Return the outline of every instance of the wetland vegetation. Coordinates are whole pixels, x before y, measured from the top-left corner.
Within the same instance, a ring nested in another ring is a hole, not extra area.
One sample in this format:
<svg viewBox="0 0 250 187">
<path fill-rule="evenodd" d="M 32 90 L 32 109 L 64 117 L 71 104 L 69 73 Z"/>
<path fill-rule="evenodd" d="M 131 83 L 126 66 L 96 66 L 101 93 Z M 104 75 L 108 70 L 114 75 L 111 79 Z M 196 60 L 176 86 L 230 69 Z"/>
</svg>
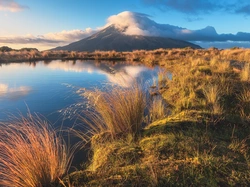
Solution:
<svg viewBox="0 0 250 187">
<path fill-rule="evenodd" d="M 98 90 L 84 90 L 81 95 L 88 99 L 90 108 L 83 110 L 87 117 L 82 118 L 82 122 L 89 125 L 82 131 L 70 129 L 81 141 L 81 149 L 88 149 L 89 160 L 81 163 L 81 169 L 73 172 L 68 172 L 72 156 L 67 151 L 66 144 L 62 141 L 57 139 L 56 133 L 52 132 L 52 138 L 43 132 L 48 130 L 50 135 L 51 130 L 43 127 L 38 119 L 38 131 L 19 131 L 26 136 L 21 138 L 25 142 L 17 146 L 24 146 L 17 149 L 15 144 L 11 142 L 12 135 L 17 133 L 16 129 L 10 128 L 14 125 L 6 124 L 2 125 L 0 131 L 0 181 L 0 185 L 11 186 L 14 182 L 16 186 L 46 186 L 50 185 L 71 186 L 250 186 L 250 125 L 250 50 L 237 48 L 221 50 L 215 48 L 205 49 L 187 49 L 160 49 L 152 51 L 143 50 L 130 52 L 98 51 L 92 53 L 82 52 L 48 51 L 39 52 L 33 49 L 29 51 L 2 51 L 0 57 L 2 62 L 23 60 L 50 59 L 56 58 L 63 59 L 71 58 L 78 59 L 92 58 L 96 60 L 111 59 L 109 60 L 120 59 L 130 61 L 137 61 L 150 66 L 159 65 L 167 71 L 158 72 L 158 78 L 149 89 L 151 96 L 146 95 L 143 83 L 137 83 L 126 88 L 114 87 L 108 91 Z M 29 133 L 37 133 L 43 142 L 53 146 L 49 148 L 41 144 L 33 146 L 33 136 L 29 137 Z M 33 168 L 31 172 L 24 177 L 14 178 L 15 174 L 25 173 L 26 168 Z M 14 146 L 16 150 L 28 150 L 21 154 L 17 155 L 11 152 Z M 20 123 L 25 125 L 37 123 L 24 118 Z M 39 168 L 26 160 L 35 160 Z M 51 156 L 54 164 L 45 161 Z M 39 150 L 47 148 L 40 157 Z M 172 75 L 171 79 L 166 75 L 169 71 Z M 30 183 L 32 179 L 36 177 L 36 183 Z M 44 177 L 38 179 L 35 173 Z M 45 168 L 41 163 L 47 163 Z M 13 165 L 6 165 L 7 161 Z M 15 162 L 17 158 L 19 162 Z"/>
</svg>

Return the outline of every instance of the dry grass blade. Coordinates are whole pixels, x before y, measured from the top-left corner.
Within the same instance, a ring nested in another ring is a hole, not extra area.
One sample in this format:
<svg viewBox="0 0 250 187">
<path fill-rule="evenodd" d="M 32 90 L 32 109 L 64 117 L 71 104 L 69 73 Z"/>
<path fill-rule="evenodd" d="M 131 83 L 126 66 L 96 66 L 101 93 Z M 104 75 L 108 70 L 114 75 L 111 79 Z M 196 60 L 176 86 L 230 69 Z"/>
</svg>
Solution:
<svg viewBox="0 0 250 187">
<path fill-rule="evenodd" d="M 22 117 L 22 118 L 13 122 L 2 124 L 0 126 L 0 186 L 13 187 L 31 187 L 50 186 L 66 173 L 71 163 L 72 153 L 69 153 L 65 144 L 61 137 L 57 135 L 56 131 L 51 128 L 47 122 L 39 118 L 38 116 L 34 117 L 30 115 L 30 116 L 26 118 Z"/>
</svg>

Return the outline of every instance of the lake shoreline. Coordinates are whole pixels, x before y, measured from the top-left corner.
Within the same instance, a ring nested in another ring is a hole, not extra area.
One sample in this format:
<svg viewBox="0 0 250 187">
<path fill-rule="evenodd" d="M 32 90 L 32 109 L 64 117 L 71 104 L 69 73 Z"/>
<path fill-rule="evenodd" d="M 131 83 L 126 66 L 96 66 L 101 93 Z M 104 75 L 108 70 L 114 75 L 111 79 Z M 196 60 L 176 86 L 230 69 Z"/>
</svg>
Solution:
<svg viewBox="0 0 250 187">
<path fill-rule="evenodd" d="M 126 61 L 137 61 L 151 68 L 157 65 L 172 73 L 171 80 L 166 76 L 166 72 L 158 72 L 158 76 L 153 82 L 152 88 L 156 90 L 157 94 L 150 97 L 144 109 L 136 110 L 140 111 L 147 110 L 147 116 L 137 117 L 139 123 L 127 123 L 133 116 L 134 112 L 129 111 L 143 105 L 136 103 L 135 97 L 140 96 L 140 92 L 132 90 L 127 93 L 125 88 L 112 93 L 112 88 L 110 94 L 106 94 L 99 90 L 85 92 L 85 96 L 93 107 L 97 107 L 94 114 L 96 123 L 90 130 L 90 134 L 86 134 L 81 130 L 75 131 L 82 140 L 83 144 L 87 142 L 91 146 L 85 149 L 89 152 L 89 157 L 86 162 L 82 159 L 81 169 L 74 172 L 67 173 L 60 178 L 61 186 L 170 186 L 250 186 L 249 162 L 250 152 L 250 143 L 249 139 L 250 129 L 250 109 L 249 105 L 250 97 L 250 49 L 236 49 L 219 50 L 214 48 L 205 50 L 181 49 L 145 51 L 136 51 L 127 53 Z M 99 58 L 112 52 L 95 52 L 95 56 Z M 121 126 L 124 114 L 128 114 L 125 119 L 127 127 Z M 106 70 L 112 75 L 113 70 L 111 66 L 107 66 Z M 142 121 L 147 124 L 142 127 Z M 127 72 L 134 72 L 129 68 Z M 146 114 L 141 111 L 137 114 Z M 130 106 L 126 107 L 129 100 Z M 114 119 L 111 124 L 109 119 Z M 122 55 L 114 52 L 115 55 Z M 62 65 L 62 61 L 57 64 Z M 97 97 L 102 99 L 97 101 Z M 118 106 L 115 110 L 113 106 Z M 104 118 L 108 121 L 103 122 Z M 67 71 L 69 69 L 61 68 Z"/>
<path fill-rule="evenodd" d="M 235 63 L 234 66 L 237 69 L 243 68 L 239 62 L 248 62 L 250 61 L 247 57 L 250 52 L 250 49 L 237 48 L 227 49 L 219 49 L 215 48 L 203 49 L 194 49 L 190 48 L 178 49 L 161 49 L 146 51 L 148 50 L 137 50 L 130 52 L 103 51 L 88 52 L 66 51 L 39 51 L 36 49 L 25 49 L 18 50 L 0 51 L 0 64 L 5 64 L 13 62 L 28 62 L 45 61 L 60 60 L 64 61 L 71 60 L 93 60 L 98 62 L 103 61 L 109 61 L 113 62 L 118 61 L 134 62 L 138 62 L 150 67 L 157 65 L 168 68 L 173 68 L 173 65 L 178 61 L 190 61 L 201 59 L 206 61 L 209 60 L 215 60 L 219 58 L 221 59 L 230 61 L 230 63 Z"/>
</svg>

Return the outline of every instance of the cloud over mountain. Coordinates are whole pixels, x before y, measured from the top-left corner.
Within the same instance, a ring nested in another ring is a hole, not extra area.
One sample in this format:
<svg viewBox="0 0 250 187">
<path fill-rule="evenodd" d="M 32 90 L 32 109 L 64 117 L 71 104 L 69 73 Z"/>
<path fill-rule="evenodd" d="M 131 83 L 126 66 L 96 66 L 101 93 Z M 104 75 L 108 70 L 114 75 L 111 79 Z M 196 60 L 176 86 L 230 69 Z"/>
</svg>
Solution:
<svg viewBox="0 0 250 187">
<path fill-rule="evenodd" d="M 28 8 L 28 6 L 23 5 L 19 4 L 13 0 L 0 0 L 0 11 L 4 11 L 17 12 L 21 11 Z"/>
<path fill-rule="evenodd" d="M 108 25 L 114 24 L 117 28 L 121 29 L 124 34 L 131 35 L 157 36 L 160 36 L 189 41 L 202 41 L 206 42 L 219 41 L 250 41 L 250 33 L 239 32 L 235 35 L 231 34 L 218 34 L 214 27 L 210 26 L 197 30 L 192 30 L 185 28 L 180 27 L 167 24 L 159 24 L 149 18 L 151 16 L 144 14 L 132 12 L 127 11 L 114 15 L 108 18 Z"/>
<path fill-rule="evenodd" d="M 213 26 L 209 26 L 196 30 L 192 30 L 187 28 L 166 24 L 159 24 L 152 20 L 150 16 L 146 14 L 126 11 L 125 11 L 115 15 L 113 15 L 108 18 L 105 26 L 94 29 L 88 28 L 84 30 L 78 30 L 63 31 L 55 33 L 49 33 L 42 35 L 36 36 L 30 35 L 14 37 L 12 36 L 0 37 L 0 45 L 7 44 L 44 44 L 42 45 L 48 44 L 48 46 L 55 47 L 60 45 L 64 45 L 80 40 L 89 36 L 95 33 L 108 26 L 113 25 L 121 32 L 126 35 L 132 35 L 155 36 L 166 37 L 176 39 L 188 41 L 196 43 L 199 42 L 199 45 L 203 47 L 213 46 L 217 47 L 217 43 L 221 47 L 229 41 L 231 45 L 242 47 L 250 46 L 250 33 L 239 32 L 236 34 L 218 34 Z M 178 6 L 181 10 L 181 2 L 190 2 L 193 0 L 178 1 L 166 0 L 163 2 L 172 3 L 171 7 L 172 6 Z M 202 1 L 197 1 L 195 5 L 191 6 L 197 7 L 201 6 Z M 250 6 L 242 10 L 237 10 L 239 11 L 247 13 Z M 158 2 L 157 0 L 149 2 Z M 188 8 L 192 10 L 192 7 Z"/>
</svg>

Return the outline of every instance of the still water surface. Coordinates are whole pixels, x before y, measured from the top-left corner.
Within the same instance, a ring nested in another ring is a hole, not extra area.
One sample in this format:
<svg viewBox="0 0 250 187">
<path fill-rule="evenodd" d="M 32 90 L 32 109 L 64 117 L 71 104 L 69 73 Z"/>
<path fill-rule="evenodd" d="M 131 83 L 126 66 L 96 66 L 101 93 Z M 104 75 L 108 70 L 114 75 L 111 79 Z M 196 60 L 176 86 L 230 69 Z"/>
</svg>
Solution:
<svg viewBox="0 0 250 187">
<path fill-rule="evenodd" d="M 53 124 L 58 125 L 62 123 L 62 119 L 66 116 L 74 115 L 74 110 L 69 109 L 83 101 L 83 99 L 80 95 L 76 93 L 79 88 L 93 89 L 94 88 L 102 88 L 107 83 L 117 84 L 124 87 L 131 85 L 135 79 L 139 79 L 146 84 L 149 84 L 156 75 L 159 70 L 158 66 L 154 68 L 149 68 L 139 64 L 130 64 L 123 62 L 106 62 L 84 61 L 67 61 L 55 60 L 50 62 L 42 61 L 30 63 L 31 62 L 18 63 L 0 64 L 0 121 L 5 121 L 9 119 L 7 115 L 12 114 L 16 115 L 21 112 L 24 116 L 30 109 L 30 113 L 37 113 L 45 117 Z"/>
</svg>

